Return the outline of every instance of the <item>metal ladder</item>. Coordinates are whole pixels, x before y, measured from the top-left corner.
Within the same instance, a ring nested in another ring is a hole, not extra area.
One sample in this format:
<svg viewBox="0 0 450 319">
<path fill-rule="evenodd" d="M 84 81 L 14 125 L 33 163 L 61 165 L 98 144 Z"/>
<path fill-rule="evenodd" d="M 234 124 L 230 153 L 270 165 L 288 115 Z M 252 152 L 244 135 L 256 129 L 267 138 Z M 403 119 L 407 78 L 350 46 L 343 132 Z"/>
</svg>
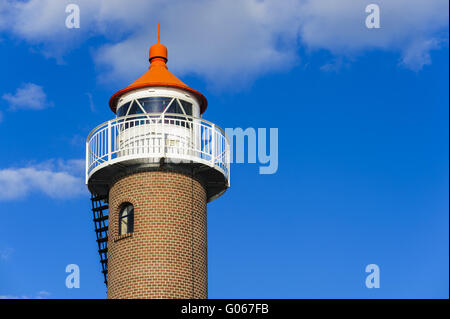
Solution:
<svg viewBox="0 0 450 319">
<path fill-rule="evenodd" d="M 91 196 L 93 218 L 97 240 L 98 247 L 98 251 L 100 256 L 100 261 L 104 278 L 104 282 L 107 286 L 108 260 L 108 211 L 107 196 L 97 196 L 93 194 Z"/>
</svg>

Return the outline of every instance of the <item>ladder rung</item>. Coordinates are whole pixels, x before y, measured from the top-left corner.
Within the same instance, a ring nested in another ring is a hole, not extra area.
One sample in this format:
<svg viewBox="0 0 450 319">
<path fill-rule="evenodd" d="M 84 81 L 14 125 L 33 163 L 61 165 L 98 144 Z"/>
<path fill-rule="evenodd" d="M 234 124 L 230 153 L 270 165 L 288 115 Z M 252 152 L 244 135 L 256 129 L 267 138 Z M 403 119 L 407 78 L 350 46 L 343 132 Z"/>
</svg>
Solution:
<svg viewBox="0 0 450 319">
<path fill-rule="evenodd" d="M 93 196 L 92 199 L 93 200 L 95 201 L 107 199 L 108 197 L 105 195 L 101 195 L 97 196 Z"/>
<path fill-rule="evenodd" d="M 97 241 L 97 242 L 102 243 L 103 242 L 107 242 L 108 241 L 108 237 L 101 237 L 103 238 L 99 238 Z"/>
<path fill-rule="evenodd" d="M 103 221 L 108 220 L 108 215 L 103 215 L 103 216 L 96 218 L 92 219 L 95 221 L 93 222 L 99 222 Z"/>
<path fill-rule="evenodd" d="M 97 232 L 103 232 L 108 230 L 108 226 L 104 226 L 106 227 L 102 227 L 95 230 Z"/>
<path fill-rule="evenodd" d="M 94 212 L 102 211 L 108 209 L 108 205 L 101 205 L 103 206 L 96 207 L 92 209 Z"/>
<path fill-rule="evenodd" d="M 104 276 L 104 282 L 107 286 L 108 264 L 108 226 L 103 226 L 108 223 L 108 211 L 109 207 L 108 202 L 108 196 L 103 195 L 97 196 L 92 193 L 91 201 L 92 205 L 93 219 L 95 226 L 95 231 L 97 235 L 97 242 L 99 247 L 98 252 L 100 256 L 100 262 L 102 267 L 102 271 L 101 271 Z"/>
</svg>

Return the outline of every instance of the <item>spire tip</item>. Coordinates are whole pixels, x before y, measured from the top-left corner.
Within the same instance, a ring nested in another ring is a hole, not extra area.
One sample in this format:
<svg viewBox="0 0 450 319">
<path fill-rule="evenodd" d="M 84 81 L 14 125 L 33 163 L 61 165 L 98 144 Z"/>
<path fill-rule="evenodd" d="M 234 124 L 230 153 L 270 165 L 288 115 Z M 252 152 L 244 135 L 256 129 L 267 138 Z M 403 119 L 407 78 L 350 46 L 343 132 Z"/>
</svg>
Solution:
<svg viewBox="0 0 450 319">
<path fill-rule="evenodd" d="M 160 43 L 160 22 L 158 22 L 158 43 Z"/>
</svg>

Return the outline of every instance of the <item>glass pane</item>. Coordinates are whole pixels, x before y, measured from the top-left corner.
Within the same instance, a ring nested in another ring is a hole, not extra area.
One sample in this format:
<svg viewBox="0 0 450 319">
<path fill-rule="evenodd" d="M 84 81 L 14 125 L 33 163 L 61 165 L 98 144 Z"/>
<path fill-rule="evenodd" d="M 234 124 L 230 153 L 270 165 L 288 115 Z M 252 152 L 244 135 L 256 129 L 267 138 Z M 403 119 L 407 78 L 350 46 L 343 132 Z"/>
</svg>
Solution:
<svg viewBox="0 0 450 319">
<path fill-rule="evenodd" d="M 129 204 L 127 204 L 121 211 L 119 217 L 119 235 L 121 235 L 133 232 L 134 228 L 134 209 L 133 205 Z"/>
<path fill-rule="evenodd" d="M 128 233 L 132 233 L 134 230 L 134 210 L 133 206 L 130 206 L 130 208 L 128 218 Z"/>
<path fill-rule="evenodd" d="M 120 235 L 128 233 L 127 232 L 127 219 L 128 219 L 127 217 L 123 217 L 121 220 L 120 227 Z"/>
<path fill-rule="evenodd" d="M 118 109 L 116 113 L 118 117 L 125 116 L 128 110 L 128 108 L 130 104 L 130 102 L 128 102 L 126 103 L 120 107 Z"/>
<path fill-rule="evenodd" d="M 172 99 L 173 98 L 163 97 L 147 97 L 149 98 L 145 98 L 139 99 L 139 101 L 147 113 L 162 113 Z"/>
<path fill-rule="evenodd" d="M 169 107 L 166 112 L 167 113 L 183 114 L 183 113 L 177 101 L 177 99 L 175 99 Z"/>
<path fill-rule="evenodd" d="M 139 106 L 138 103 L 135 102 L 130 108 L 129 113 L 128 111 L 128 115 L 136 114 L 140 114 L 144 112 L 142 110 Z"/>
<path fill-rule="evenodd" d="M 185 112 L 186 112 L 186 115 L 190 115 L 190 116 L 194 115 L 192 113 L 192 103 L 186 102 L 188 101 L 180 100 L 181 103 Z"/>
</svg>

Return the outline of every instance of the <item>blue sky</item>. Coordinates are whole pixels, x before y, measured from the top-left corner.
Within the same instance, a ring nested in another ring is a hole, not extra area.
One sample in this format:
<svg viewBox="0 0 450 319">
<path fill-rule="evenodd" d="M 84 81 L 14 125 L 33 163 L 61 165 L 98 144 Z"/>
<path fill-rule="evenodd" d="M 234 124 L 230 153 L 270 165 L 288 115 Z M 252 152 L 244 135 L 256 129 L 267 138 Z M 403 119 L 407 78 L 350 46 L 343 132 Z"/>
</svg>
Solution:
<svg viewBox="0 0 450 319">
<path fill-rule="evenodd" d="M 449 298 L 449 247 L 449 171 L 449 98 L 448 1 L 378 1 L 381 8 L 381 29 L 365 29 L 365 6 L 371 2 L 323 0 L 319 2 L 299 1 L 245 1 L 239 6 L 221 0 L 199 3 L 174 1 L 170 8 L 157 1 L 135 1 L 135 6 L 126 6 L 114 1 L 71 1 L 80 5 L 81 29 L 65 29 L 65 1 L 36 1 L 0 3 L 0 216 L 0 296 L 36 298 L 104 298 L 106 290 L 101 276 L 89 197 L 83 179 L 84 139 L 95 126 L 114 117 L 107 104 L 110 96 L 146 71 L 148 48 L 156 39 L 156 23 L 162 21 L 161 39 L 169 51 L 169 69 L 189 85 L 205 94 L 210 104 L 203 117 L 224 128 L 279 128 L 279 169 L 274 175 L 259 175 L 258 164 L 231 164 L 232 185 L 225 195 L 208 205 L 209 298 Z M 65 288 L 65 266 L 72 263 L 80 265 L 81 286 L 78 290 Z M 381 288 L 365 288 L 365 266 L 374 263 L 381 268 Z M 179 15 L 186 14 L 191 22 L 182 26 Z"/>
</svg>

